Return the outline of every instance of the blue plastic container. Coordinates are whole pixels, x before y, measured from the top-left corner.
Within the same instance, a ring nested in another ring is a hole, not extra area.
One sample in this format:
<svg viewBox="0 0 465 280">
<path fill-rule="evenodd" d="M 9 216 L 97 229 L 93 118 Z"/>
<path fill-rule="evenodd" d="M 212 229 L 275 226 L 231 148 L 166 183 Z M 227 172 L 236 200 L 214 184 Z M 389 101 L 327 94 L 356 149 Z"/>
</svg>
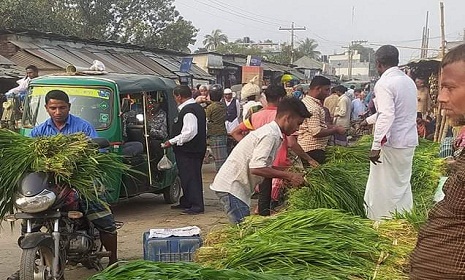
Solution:
<svg viewBox="0 0 465 280">
<path fill-rule="evenodd" d="M 145 232 L 143 235 L 143 246 L 144 260 L 148 260 L 162 262 L 166 262 L 170 263 L 184 261 L 192 261 L 195 250 L 202 246 L 202 240 L 200 236 L 180 237 L 156 238 L 148 238 L 150 232 Z"/>
</svg>

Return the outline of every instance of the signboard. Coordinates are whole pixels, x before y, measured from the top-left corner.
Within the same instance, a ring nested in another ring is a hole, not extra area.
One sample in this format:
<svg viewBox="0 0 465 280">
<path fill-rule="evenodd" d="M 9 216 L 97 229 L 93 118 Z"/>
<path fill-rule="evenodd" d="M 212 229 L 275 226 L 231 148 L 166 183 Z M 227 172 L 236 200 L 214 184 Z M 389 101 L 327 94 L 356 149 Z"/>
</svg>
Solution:
<svg viewBox="0 0 465 280">
<path fill-rule="evenodd" d="M 247 58 L 246 65 L 249 66 L 261 66 L 261 57 L 257 56 L 248 55 Z"/>
<path fill-rule="evenodd" d="M 186 57 L 182 59 L 180 67 L 180 72 L 186 73 L 187 72 L 191 69 L 191 67 L 193 59 L 192 57 Z"/>
</svg>

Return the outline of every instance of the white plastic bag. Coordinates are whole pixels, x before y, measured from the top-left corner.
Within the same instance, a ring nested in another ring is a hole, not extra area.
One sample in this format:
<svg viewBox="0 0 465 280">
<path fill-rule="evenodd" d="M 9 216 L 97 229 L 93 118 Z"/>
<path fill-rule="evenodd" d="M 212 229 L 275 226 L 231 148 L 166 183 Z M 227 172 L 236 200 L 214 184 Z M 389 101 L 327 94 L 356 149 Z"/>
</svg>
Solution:
<svg viewBox="0 0 465 280">
<path fill-rule="evenodd" d="M 157 169 L 160 171 L 163 171 L 171 169 L 173 166 L 173 164 L 169 159 L 166 154 L 166 150 L 164 150 L 164 155 L 158 163 L 157 165 Z"/>
</svg>

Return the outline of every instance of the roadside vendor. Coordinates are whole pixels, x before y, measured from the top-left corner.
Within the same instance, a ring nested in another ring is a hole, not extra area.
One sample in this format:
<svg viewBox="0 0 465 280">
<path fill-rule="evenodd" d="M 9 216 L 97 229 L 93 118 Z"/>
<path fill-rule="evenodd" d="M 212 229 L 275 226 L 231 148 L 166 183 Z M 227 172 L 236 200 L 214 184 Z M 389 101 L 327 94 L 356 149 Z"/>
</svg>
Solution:
<svg viewBox="0 0 465 280">
<path fill-rule="evenodd" d="M 283 134 L 290 135 L 297 131 L 299 127 L 305 119 L 311 116 L 302 101 L 295 98 L 285 98 L 279 103 L 276 114 L 275 120 L 251 132 L 239 142 L 220 169 L 210 187 L 217 195 L 231 223 L 236 224 L 242 222 L 244 218 L 250 214 L 250 203 L 252 194 L 256 185 L 262 182 L 264 178 L 280 178 L 288 181 L 290 185 L 297 186 L 303 183 L 303 174 L 280 170 L 273 168 L 272 163 L 283 140 Z"/>
</svg>

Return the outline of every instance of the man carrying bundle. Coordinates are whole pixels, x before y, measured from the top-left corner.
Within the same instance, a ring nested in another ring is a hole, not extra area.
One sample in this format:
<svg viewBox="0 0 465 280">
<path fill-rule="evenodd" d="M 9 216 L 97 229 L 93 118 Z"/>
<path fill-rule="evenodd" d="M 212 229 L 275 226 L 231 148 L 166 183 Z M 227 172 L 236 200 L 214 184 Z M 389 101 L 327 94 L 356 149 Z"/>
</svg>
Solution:
<svg viewBox="0 0 465 280">
<path fill-rule="evenodd" d="M 70 109 L 71 105 L 67 94 L 60 90 L 51 90 L 45 96 L 45 108 L 50 117 L 48 120 L 32 129 L 30 137 L 42 137 L 51 136 L 59 134 L 66 134 L 83 133 L 90 138 L 94 138 L 98 137 L 96 130 L 90 123 L 76 116 L 70 114 Z M 105 249 L 111 253 L 109 259 L 109 266 L 117 261 L 117 234 L 115 221 L 112 212 L 100 202 L 96 201 L 90 201 L 80 200 L 79 203 L 87 219 L 99 230 L 101 242 Z M 12 280 L 19 279 L 19 270 L 7 279 Z"/>
<path fill-rule="evenodd" d="M 302 101 L 295 98 L 285 98 L 278 104 L 276 116 L 275 120 L 251 132 L 238 143 L 217 174 L 210 188 L 216 192 L 231 223 L 236 224 L 242 222 L 244 218 L 250 214 L 250 208 L 251 196 L 256 185 L 260 183 L 264 178 L 280 178 L 288 181 L 290 185 L 297 186 L 303 183 L 303 178 L 302 174 L 279 170 L 272 167 L 273 159 L 275 158 L 277 151 L 283 140 L 283 133 L 286 135 L 291 135 L 296 131 L 305 119 L 311 116 Z"/>
<path fill-rule="evenodd" d="M 45 95 L 45 109 L 51 118 L 31 130 L 31 137 L 37 137 L 50 136 L 60 134 L 64 134 L 83 133 L 90 138 L 94 138 L 98 137 L 96 130 L 89 122 L 74 115 L 70 114 L 70 106 L 68 94 L 60 90 L 52 90 Z M 93 223 L 100 233 L 100 238 L 105 249 L 111 252 L 109 260 L 109 264 L 117 263 L 117 237 L 115 221 L 112 212 L 105 206 L 98 202 L 89 202 L 88 206 L 85 201 L 80 201 L 82 209 L 86 209 L 85 214 L 88 220 Z"/>
</svg>

